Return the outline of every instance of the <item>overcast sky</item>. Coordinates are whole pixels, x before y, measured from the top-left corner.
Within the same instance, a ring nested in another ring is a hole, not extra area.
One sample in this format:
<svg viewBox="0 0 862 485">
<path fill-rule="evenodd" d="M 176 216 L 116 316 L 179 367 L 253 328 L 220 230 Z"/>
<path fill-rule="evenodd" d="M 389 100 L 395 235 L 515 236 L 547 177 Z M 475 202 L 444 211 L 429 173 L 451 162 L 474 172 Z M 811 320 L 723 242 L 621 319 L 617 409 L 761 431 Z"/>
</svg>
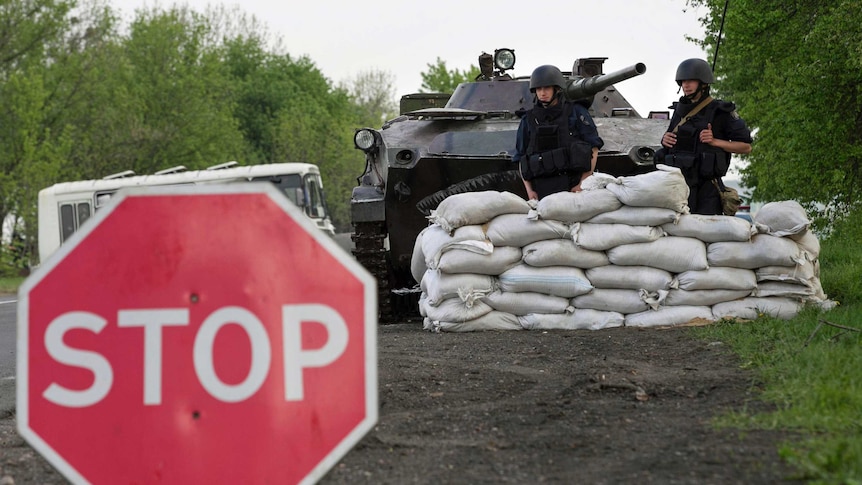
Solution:
<svg viewBox="0 0 862 485">
<path fill-rule="evenodd" d="M 363 70 L 376 69 L 390 72 L 395 78 L 398 95 L 417 92 L 422 85 L 421 73 L 440 56 L 449 69 L 465 70 L 477 64 L 479 54 L 504 47 L 514 49 L 517 60 L 513 75 L 529 75 L 537 65 L 553 64 L 565 71 L 570 70 L 575 59 L 581 57 L 607 57 L 605 73 L 640 62 L 647 65 L 646 74 L 617 85 L 618 89 L 643 116 L 651 110 L 663 110 L 678 97 L 674 76 L 678 62 L 691 57 L 705 58 L 705 53 L 696 45 L 686 40 L 686 35 L 703 38 L 699 18 L 704 11 L 689 8 L 684 0 L 607 0 L 590 2 L 581 0 L 534 2 L 506 0 L 432 0 L 428 1 L 382 0 L 347 1 L 321 0 L 306 2 L 278 0 L 244 0 L 240 3 L 227 0 L 107 0 L 129 19 L 137 8 L 183 4 L 203 13 L 209 5 L 222 3 L 231 8 L 235 6 L 267 25 L 272 33 L 282 37 L 288 53 L 295 57 L 307 55 L 334 84 L 350 79 Z"/>
</svg>

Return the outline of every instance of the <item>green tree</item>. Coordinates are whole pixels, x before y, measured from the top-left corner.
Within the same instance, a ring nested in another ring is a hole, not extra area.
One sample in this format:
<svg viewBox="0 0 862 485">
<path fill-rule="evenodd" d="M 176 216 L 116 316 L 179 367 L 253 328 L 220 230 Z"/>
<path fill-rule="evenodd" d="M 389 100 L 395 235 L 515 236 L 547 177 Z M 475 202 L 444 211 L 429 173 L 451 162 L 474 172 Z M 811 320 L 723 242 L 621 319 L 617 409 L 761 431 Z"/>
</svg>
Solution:
<svg viewBox="0 0 862 485">
<path fill-rule="evenodd" d="M 427 64 L 429 70 L 421 73 L 422 81 L 420 92 L 429 92 L 452 93 L 459 84 L 475 80 L 480 73 L 479 69 L 476 65 L 466 70 L 452 69 L 448 69 L 444 60 L 438 57 L 435 64 Z"/>
<path fill-rule="evenodd" d="M 738 0 L 729 4 L 716 69 L 718 76 L 717 93 L 736 102 L 742 115 L 757 132 L 752 154 L 748 158 L 749 164 L 742 172 L 744 184 L 755 188 L 754 198 L 761 201 L 796 199 L 828 221 L 859 204 L 862 173 L 862 93 L 862 31 L 857 27 L 862 15 L 862 3 L 847 0 L 787 1 Z M 707 6 L 707 14 L 702 20 L 707 32 L 704 42 L 707 47 L 714 47 L 725 4 L 722 0 L 689 1 L 689 4 Z"/>
<path fill-rule="evenodd" d="M 81 6 L 74 17 L 70 14 L 76 3 L 48 0 L 24 0 L 13 2 L 3 2 L 0 6 L 0 108 L 4 114 L 0 124 L 0 204 L 0 222 L 10 217 L 16 220 L 15 228 L 24 239 L 24 259 L 35 251 L 37 227 L 35 210 L 38 191 L 63 169 L 73 142 L 63 115 L 78 94 L 81 79 L 76 68 L 66 69 L 64 60 L 78 56 L 82 44 L 98 35 L 98 31 L 90 31 L 98 17 L 91 16 L 92 12 Z"/>
<path fill-rule="evenodd" d="M 351 100 L 359 110 L 360 125 L 377 127 L 386 120 L 394 118 L 397 114 L 398 108 L 396 97 L 395 78 L 391 72 L 373 69 L 359 72 L 341 87 L 348 92 Z"/>
<path fill-rule="evenodd" d="M 207 18 L 186 8 L 175 7 L 168 11 L 139 11 L 136 19 L 132 22 L 128 39 L 122 43 L 128 60 L 131 96 L 140 103 L 133 111 L 137 114 L 137 124 L 128 141 L 135 147 L 134 171 L 146 173 L 181 163 L 192 169 L 232 160 L 244 160 L 246 156 L 246 145 L 234 116 L 234 97 L 230 78 L 218 51 L 207 45 L 206 41 L 212 29 Z"/>
</svg>

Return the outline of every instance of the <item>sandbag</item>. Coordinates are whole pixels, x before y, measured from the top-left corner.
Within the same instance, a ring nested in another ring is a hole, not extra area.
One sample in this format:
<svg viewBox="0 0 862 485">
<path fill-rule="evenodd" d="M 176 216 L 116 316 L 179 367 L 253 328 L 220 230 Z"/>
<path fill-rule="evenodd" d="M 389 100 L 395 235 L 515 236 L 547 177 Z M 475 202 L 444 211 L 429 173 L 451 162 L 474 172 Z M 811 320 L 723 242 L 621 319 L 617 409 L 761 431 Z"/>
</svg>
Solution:
<svg viewBox="0 0 862 485">
<path fill-rule="evenodd" d="M 533 267 L 562 266 L 571 266 L 584 269 L 608 265 L 609 261 L 607 255 L 601 251 L 594 251 L 577 247 L 572 239 L 553 239 L 535 242 L 523 247 L 523 262 Z"/>
<path fill-rule="evenodd" d="M 492 311 L 475 319 L 462 322 L 435 321 L 426 317 L 423 322 L 423 329 L 433 332 L 467 332 L 484 331 L 507 330 L 523 330 L 518 317 L 504 312 Z"/>
<path fill-rule="evenodd" d="M 769 316 L 775 318 L 787 320 L 794 318 L 799 312 L 803 305 L 799 300 L 791 298 L 768 297 L 770 298 L 749 297 L 739 300 L 717 304 L 712 307 L 713 316 L 717 320 L 725 318 L 736 318 L 748 320 L 755 320 L 761 316 Z"/>
<path fill-rule="evenodd" d="M 459 298 L 468 308 L 476 301 L 495 290 L 495 282 L 492 276 L 467 273 L 461 274 L 450 274 L 428 269 L 420 283 L 420 288 L 425 294 L 429 305 L 436 306 L 450 298 Z"/>
<path fill-rule="evenodd" d="M 676 212 L 688 212 L 687 204 L 689 193 L 689 188 L 679 168 L 658 164 L 655 171 L 637 175 L 618 178 L 615 182 L 607 185 L 607 190 L 611 191 L 624 205 L 640 207 L 655 207 L 671 209 Z"/>
<path fill-rule="evenodd" d="M 697 320 L 714 321 L 712 310 L 707 306 L 667 306 L 655 311 L 653 310 L 632 314 L 625 315 L 625 326 L 630 327 L 658 327 L 682 325 Z"/>
<path fill-rule="evenodd" d="M 676 288 L 689 291 L 696 290 L 725 289 L 726 290 L 752 290 L 756 287 L 757 279 L 754 271 L 750 269 L 723 267 L 711 267 L 705 270 L 689 271 L 677 274 L 671 284 L 671 288 Z"/>
<path fill-rule="evenodd" d="M 816 294 L 812 284 L 799 284 L 791 282 L 769 281 L 759 283 L 752 296 L 761 297 L 788 297 L 803 298 L 812 297 Z"/>
<path fill-rule="evenodd" d="M 693 270 L 703 270 L 709 267 L 707 260 L 706 244 L 698 239 L 685 237 L 667 236 L 652 242 L 621 245 L 607 251 L 609 259 L 612 264 L 624 266 L 649 266 L 675 273 Z"/>
<path fill-rule="evenodd" d="M 813 260 L 818 258 L 820 253 L 820 241 L 814 232 L 809 229 L 796 234 L 790 235 L 788 237 L 796 242 L 800 247 L 803 250 L 807 253 L 809 259 Z"/>
<path fill-rule="evenodd" d="M 708 243 L 726 241 L 748 241 L 757 233 L 757 229 L 749 222 L 743 218 L 719 215 L 684 214 L 674 223 L 667 223 L 660 226 L 668 235 L 695 238 Z"/>
<path fill-rule="evenodd" d="M 619 209 L 622 205 L 618 198 L 606 189 L 575 192 L 560 192 L 549 195 L 539 200 L 536 209 L 536 214 L 538 218 L 572 223 L 585 221 L 599 214 Z"/>
<path fill-rule="evenodd" d="M 494 247 L 490 253 L 480 253 L 473 251 L 461 249 L 452 249 L 444 252 L 439 259 L 437 269 L 445 273 L 470 273 L 495 276 L 503 272 L 521 261 L 522 257 L 522 251 L 519 247 L 505 246 L 501 247 Z"/>
<path fill-rule="evenodd" d="M 482 301 L 475 301 L 469 308 L 459 298 L 451 298 L 443 300 L 440 304 L 433 306 L 428 303 L 427 299 L 420 298 L 419 302 L 421 314 L 432 321 L 445 322 L 461 323 L 478 318 L 494 310 Z"/>
<path fill-rule="evenodd" d="M 596 251 L 603 251 L 620 245 L 654 241 L 665 235 L 659 227 L 645 226 L 632 226 L 621 224 L 602 224 L 580 223 L 573 226 L 573 239 L 576 245 L 583 248 Z"/>
<path fill-rule="evenodd" d="M 468 225 L 484 224 L 500 214 L 528 213 L 531 208 L 527 201 L 515 194 L 509 192 L 487 191 L 469 192 L 451 195 L 441 202 L 428 218 L 431 223 L 440 225 L 444 231 L 451 234 L 455 229 Z"/>
<path fill-rule="evenodd" d="M 593 289 L 586 277 L 581 269 L 572 267 L 560 266 L 537 268 L 524 264 L 519 264 L 498 276 L 499 287 L 502 291 L 525 292 L 534 292 L 570 298 L 589 292 Z"/>
<path fill-rule="evenodd" d="M 600 289 L 596 288 L 589 293 L 572 298 L 572 305 L 577 309 L 589 309 L 616 312 L 624 314 L 642 312 L 651 308 L 645 299 L 646 292 L 642 290 L 618 289 Z"/>
<path fill-rule="evenodd" d="M 624 224 L 634 226 L 642 225 L 651 226 L 661 226 L 662 224 L 675 222 L 682 214 L 671 209 L 654 207 L 643 207 L 623 206 L 618 209 L 610 212 L 599 214 L 585 222 L 591 223 L 612 224 Z"/>
<path fill-rule="evenodd" d="M 753 290 L 738 290 L 716 289 L 694 290 L 671 289 L 660 300 L 662 306 L 711 306 L 719 303 L 741 299 L 752 295 Z"/>
<path fill-rule="evenodd" d="M 767 266 L 756 269 L 755 274 L 758 282 L 767 281 L 775 281 L 795 283 L 811 286 L 811 281 L 819 277 L 819 266 L 816 262 L 806 261 L 805 263 L 791 267 L 781 266 Z"/>
<path fill-rule="evenodd" d="M 668 289 L 673 279 L 673 275 L 667 271 L 647 266 L 620 266 L 608 265 L 585 270 L 585 276 L 595 288 L 645 290 L 651 292 Z"/>
<path fill-rule="evenodd" d="M 502 214 L 492 219 L 486 226 L 486 234 L 489 241 L 495 246 L 506 246 L 523 247 L 534 242 L 544 240 L 570 237 L 571 229 L 569 224 L 553 220 L 529 219 L 523 214 Z"/>
<path fill-rule="evenodd" d="M 761 267 L 774 265 L 781 266 L 794 266 L 805 262 L 799 247 L 792 239 L 765 234 L 757 234 L 748 242 L 720 242 L 708 244 L 707 253 L 707 261 L 710 266 L 725 266 L 741 268 L 754 269 Z"/>
<path fill-rule="evenodd" d="M 441 226 L 434 224 L 422 230 L 417 238 L 421 240 L 420 247 L 427 267 L 431 269 L 437 269 L 441 257 L 444 252 L 454 249 L 461 249 L 475 252 L 479 254 L 489 254 L 494 251 L 493 244 L 486 239 L 483 227 L 476 225 L 464 226 L 456 230 L 451 234 L 444 230 Z"/>
<path fill-rule="evenodd" d="M 518 317 L 523 329 L 532 330 L 598 330 L 623 326 L 625 318 L 622 314 L 614 312 L 608 312 L 589 309 L 577 309 L 571 314 L 531 314 Z"/>
<path fill-rule="evenodd" d="M 784 201 L 770 202 L 764 205 L 758 210 L 754 216 L 753 221 L 759 232 L 776 236 L 787 236 L 801 233 L 808 229 L 811 222 L 804 208 L 798 202 L 791 200 Z"/>
<path fill-rule="evenodd" d="M 498 290 L 486 295 L 482 300 L 495 310 L 509 313 L 520 316 L 532 313 L 537 313 L 550 314 L 571 312 L 574 308 L 572 307 L 568 298 L 533 292 L 513 292 L 509 291 L 505 292 Z"/>
</svg>

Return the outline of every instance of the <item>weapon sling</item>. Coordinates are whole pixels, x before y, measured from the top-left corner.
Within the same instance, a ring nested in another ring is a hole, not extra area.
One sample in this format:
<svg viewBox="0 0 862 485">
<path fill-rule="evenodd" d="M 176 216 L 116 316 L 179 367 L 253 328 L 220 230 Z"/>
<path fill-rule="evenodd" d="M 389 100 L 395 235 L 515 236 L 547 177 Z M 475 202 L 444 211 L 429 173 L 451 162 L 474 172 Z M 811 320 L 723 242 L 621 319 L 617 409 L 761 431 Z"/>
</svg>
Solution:
<svg viewBox="0 0 862 485">
<path fill-rule="evenodd" d="M 690 118 L 694 117 L 697 113 L 709 104 L 713 99 L 711 96 L 706 96 L 708 97 L 703 100 L 691 111 L 681 119 L 681 121 L 676 124 L 672 130 L 673 133 L 676 134 L 680 126 L 687 122 Z"/>
</svg>

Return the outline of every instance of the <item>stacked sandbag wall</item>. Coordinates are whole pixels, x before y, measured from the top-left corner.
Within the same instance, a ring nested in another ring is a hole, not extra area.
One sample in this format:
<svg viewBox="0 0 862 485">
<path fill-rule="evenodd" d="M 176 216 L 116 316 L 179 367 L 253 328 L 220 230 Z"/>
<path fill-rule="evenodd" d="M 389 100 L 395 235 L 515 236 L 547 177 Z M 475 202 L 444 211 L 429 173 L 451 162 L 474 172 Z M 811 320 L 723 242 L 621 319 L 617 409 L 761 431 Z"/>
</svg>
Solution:
<svg viewBox="0 0 862 485">
<path fill-rule="evenodd" d="M 422 291 L 419 303 L 425 329 L 435 331 L 517 330 L 524 329 L 599 329 L 623 326 L 643 327 L 680 325 L 694 321 L 713 321 L 725 318 L 754 319 L 763 314 L 790 319 L 808 302 L 829 306 L 819 280 L 819 242 L 801 205 L 792 201 L 764 204 L 752 222 L 730 216 L 708 216 L 688 214 L 688 187 L 678 169 L 660 165 L 657 171 L 630 177 L 615 177 L 597 174 L 583 182 L 583 192 L 554 194 L 537 201 L 526 201 L 513 193 L 489 191 L 458 194 L 446 198 L 429 217 L 431 223 L 417 238 L 410 268 Z"/>
</svg>

